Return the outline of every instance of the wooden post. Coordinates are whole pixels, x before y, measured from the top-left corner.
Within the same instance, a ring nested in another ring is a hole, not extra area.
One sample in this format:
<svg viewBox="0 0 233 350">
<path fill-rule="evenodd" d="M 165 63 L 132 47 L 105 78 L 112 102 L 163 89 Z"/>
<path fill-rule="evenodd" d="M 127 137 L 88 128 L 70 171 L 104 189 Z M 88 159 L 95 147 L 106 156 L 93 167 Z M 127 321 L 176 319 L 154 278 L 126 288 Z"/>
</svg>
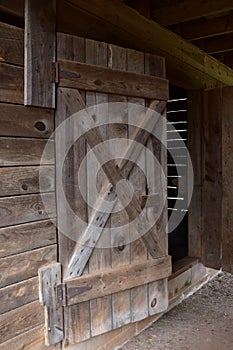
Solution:
<svg viewBox="0 0 233 350">
<path fill-rule="evenodd" d="M 36 0 L 26 0 L 25 3 L 25 79 L 25 88 L 24 101 L 25 105 L 36 106 L 51 108 L 55 108 L 55 69 L 54 69 L 56 41 L 55 31 L 56 21 L 56 1 Z"/>
</svg>

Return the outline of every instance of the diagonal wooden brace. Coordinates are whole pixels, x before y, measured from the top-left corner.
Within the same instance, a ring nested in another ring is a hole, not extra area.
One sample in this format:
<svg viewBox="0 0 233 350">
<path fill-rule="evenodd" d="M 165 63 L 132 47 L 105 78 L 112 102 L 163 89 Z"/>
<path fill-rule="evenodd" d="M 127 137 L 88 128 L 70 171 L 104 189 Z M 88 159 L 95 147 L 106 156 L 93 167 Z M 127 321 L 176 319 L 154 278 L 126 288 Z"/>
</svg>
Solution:
<svg viewBox="0 0 233 350">
<path fill-rule="evenodd" d="M 94 121 L 87 111 L 81 96 L 77 90 L 73 90 L 60 88 L 60 92 L 69 111 L 72 114 L 83 107 L 84 112 L 80 122 L 80 126 L 86 137 L 87 141 L 99 162 L 103 164 L 102 167 L 111 184 L 107 182 L 103 189 L 101 194 L 102 200 L 97 200 L 96 210 L 93 214 L 81 240 L 77 243 L 71 258 L 65 275 L 65 279 L 76 277 L 81 275 L 98 239 L 111 212 L 116 203 L 116 194 L 114 190 L 118 184 L 122 184 L 118 188 L 118 197 L 125 208 L 130 220 L 136 220 L 135 226 L 139 236 L 143 241 L 152 257 L 156 258 L 165 255 L 162 251 L 159 242 L 159 238 L 155 226 L 152 228 L 141 208 L 140 202 L 131 191 L 130 187 L 126 181 L 122 181 L 128 176 L 134 165 L 132 159 L 136 160 L 140 154 L 149 136 L 149 132 L 144 130 L 149 126 L 149 130 L 153 130 L 158 120 L 154 115 L 143 115 L 140 126 L 135 131 L 133 137 L 134 141 L 138 141 L 137 148 L 132 142 L 127 148 L 122 157 L 123 159 L 116 164 L 108 149 L 105 145 L 99 132 L 96 128 Z M 164 111 L 166 104 L 165 102 L 153 102 L 150 107 L 155 109 L 159 114 Z M 109 213 L 101 213 L 101 209 L 103 204 L 103 200 L 113 199 L 109 203 L 110 208 Z M 105 159 L 111 159 L 106 165 Z M 130 204 L 128 206 L 129 198 L 131 198 Z M 125 178 L 121 173 L 124 171 Z M 130 162 L 126 159 L 131 158 Z"/>
</svg>

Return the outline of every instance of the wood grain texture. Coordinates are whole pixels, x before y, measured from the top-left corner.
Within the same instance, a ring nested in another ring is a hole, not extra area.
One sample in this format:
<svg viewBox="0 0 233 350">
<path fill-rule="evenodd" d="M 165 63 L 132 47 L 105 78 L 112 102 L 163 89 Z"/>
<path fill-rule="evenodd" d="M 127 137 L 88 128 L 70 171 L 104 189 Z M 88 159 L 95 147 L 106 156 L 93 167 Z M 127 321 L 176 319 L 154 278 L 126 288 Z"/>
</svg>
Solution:
<svg viewBox="0 0 233 350">
<path fill-rule="evenodd" d="M 24 349 L 25 350 L 48 350 L 48 348 L 44 343 L 44 324 L 35 327 L 31 327 L 31 329 L 17 336 L 12 337 L 12 338 L 5 342 L 0 344 L 0 349 L 3 350 L 10 350 L 8 349 L 20 350 Z M 58 345 L 51 346 L 50 349 L 53 350 L 60 350 L 60 344 L 56 344 Z"/>
<path fill-rule="evenodd" d="M 46 219 L 49 217 L 53 219 L 56 215 L 55 198 L 55 193 L 40 194 L 20 196 L 4 197 L 0 198 L 0 227 L 3 227 L 18 224 Z M 44 204 L 44 203 L 46 203 L 46 208 Z"/>
<path fill-rule="evenodd" d="M 24 82 L 23 77 L 23 68 L 21 67 L 15 66 L 5 63 L 0 62 L 0 101 L 2 102 L 13 103 L 23 104 L 24 93 L 23 92 L 23 86 Z"/>
<path fill-rule="evenodd" d="M 223 215 L 222 220 L 222 269 L 231 273 L 233 273 L 233 230 L 232 216 L 233 200 L 232 191 L 233 171 L 232 173 L 233 165 L 232 157 L 233 143 L 232 134 L 233 130 L 232 119 L 232 106 L 233 88 L 227 88 L 223 90 L 223 101 L 222 108 L 223 106 L 222 123 L 223 157 L 222 161 L 223 169 L 222 175 L 223 189 L 222 214 Z"/>
<path fill-rule="evenodd" d="M 55 160 L 54 159 L 54 142 L 50 140 L 48 141 L 40 139 L 20 138 L 12 138 L 0 137 L 0 165 L 3 166 L 28 165 L 40 165 L 41 161 L 44 164 L 53 164 Z M 43 154 L 45 146 L 46 146 L 46 152 Z"/>
<path fill-rule="evenodd" d="M 222 121 L 222 108 L 221 89 L 213 89 L 215 90 L 204 92 L 204 116 L 205 130 L 204 147 L 205 157 L 204 190 L 204 232 L 202 244 L 203 260 L 205 265 L 216 269 L 220 269 L 221 265 L 222 226 L 222 216 L 221 199 L 223 194 L 222 189 L 222 129 L 221 125 Z"/>
<path fill-rule="evenodd" d="M 53 221 L 48 220 L 41 221 L 2 228 L 0 230 L 0 257 L 4 257 L 20 253 L 56 243 L 57 240 L 56 235 L 56 228 Z"/>
<path fill-rule="evenodd" d="M 1 110 L 0 129 L 0 136 L 17 136 L 28 137 L 49 138 L 53 132 L 54 126 L 53 128 L 54 122 L 53 111 L 50 109 L 35 108 L 31 107 L 26 107 L 18 105 L 1 103 L 0 106 Z"/>
<path fill-rule="evenodd" d="M 0 289 L 0 295 L 1 301 L 0 310 L 0 314 L 2 314 L 27 304 L 34 301 L 38 299 L 38 277 L 34 277 L 15 284 L 13 284 Z"/>
<path fill-rule="evenodd" d="M 168 81 L 164 79 L 148 76 L 141 75 L 134 73 L 125 72 L 119 69 L 112 69 L 85 64 L 70 61 L 64 61 L 59 61 L 60 73 L 59 72 L 60 80 L 60 87 L 78 88 L 84 90 L 100 92 L 123 95 L 124 96 L 130 96 L 152 98 L 162 100 L 167 100 L 168 96 Z"/>
<path fill-rule="evenodd" d="M 141 285 L 157 280 L 168 277 L 171 273 L 171 261 L 170 257 L 163 257 L 165 258 L 152 259 L 147 262 L 125 266 L 121 266 L 117 268 L 108 270 L 103 270 L 102 272 L 89 275 L 83 276 L 66 281 L 67 291 L 67 303 L 69 305 L 96 298 L 96 297 L 105 296 L 117 292 L 129 289 Z"/>
<path fill-rule="evenodd" d="M 55 92 L 54 69 L 53 64 L 55 60 L 55 45 L 56 7 L 56 1 L 47 2 L 46 0 L 39 1 L 33 0 L 27 0 L 25 3 L 25 79 L 25 97 L 24 99 L 25 105 L 29 105 L 42 107 L 55 108 Z"/>
<path fill-rule="evenodd" d="M 12 26 L 4 23 L 0 23 L 0 38 L 1 42 L 0 53 L 0 59 L 2 62 L 11 63 L 23 66 L 24 62 L 24 33 L 23 29 Z"/>
<path fill-rule="evenodd" d="M 0 259 L 0 287 L 4 287 L 8 285 L 22 281 L 26 279 L 31 278 L 37 276 L 39 267 L 56 260 L 57 255 L 56 251 L 57 249 L 56 245 L 53 245 L 41 248 L 31 251 L 3 258 Z"/>
<path fill-rule="evenodd" d="M 0 344 L 28 330 L 34 327 L 43 323 L 43 309 L 40 304 L 36 301 L 16 309 L 8 312 L 0 316 L 0 335 L 1 333 Z"/>
<path fill-rule="evenodd" d="M 29 194 L 41 192 L 54 192 L 54 184 L 55 172 L 54 167 L 50 166 L 44 166 L 39 167 L 31 166 L 27 166 L 25 167 L 8 167 L 0 168 L 0 197 L 7 196 L 25 194 Z"/>
<path fill-rule="evenodd" d="M 201 248 L 204 224 L 203 220 L 204 216 L 204 201 L 203 185 L 204 181 L 203 176 L 204 166 L 203 121 L 203 93 L 199 90 L 188 92 L 188 148 L 192 163 L 194 174 L 194 188 L 191 201 L 189 208 L 188 222 L 189 228 L 189 237 L 188 241 L 189 247 L 189 256 L 197 257 L 201 257 Z"/>
</svg>

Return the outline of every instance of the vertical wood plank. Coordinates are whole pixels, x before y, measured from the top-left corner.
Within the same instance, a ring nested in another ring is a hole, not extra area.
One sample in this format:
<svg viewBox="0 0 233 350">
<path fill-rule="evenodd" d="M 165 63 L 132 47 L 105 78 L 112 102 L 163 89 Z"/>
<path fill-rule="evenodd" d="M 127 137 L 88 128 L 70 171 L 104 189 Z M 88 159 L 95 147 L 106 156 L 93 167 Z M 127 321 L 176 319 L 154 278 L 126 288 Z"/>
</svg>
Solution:
<svg viewBox="0 0 233 350">
<path fill-rule="evenodd" d="M 204 133 L 203 116 L 203 92 L 200 90 L 190 90 L 188 93 L 188 148 L 192 163 L 194 174 L 194 186 L 191 203 L 190 202 L 188 217 L 188 227 L 189 235 L 188 239 L 189 249 L 189 256 L 197 257 L 201 257 L 201 243 L 203 232 L 203 177 L 204 171 L 203 145 L 204 141 L 203 137 Z"/>
<path fill-rule="evenodd" d="M 91 335 L 94 336 L 104 333 L 112 329 L 111 295 L 93 300 L 90 301 L 91 327 Z M 96 160 L 95 156 L 90 154 L 87 158 L 87 200 L 95 204 L 99 195 L 98 191 L 101 191 L 102 187 L 106 180 L 106 176 L 101 169 L 98 173 L 98 163 Z M 111 243 L 103 240 L 109 240 L 108 235 L 102 235 L 89 260 L 89 274 L 107 268 L 111 266 L 111 252 L 109 248 L 103 248 L 102 246 L 108 245 Z M 107 66 L 107 44 L 86 39 L 86 63 L 103 66 Z M 107 113 L 101 113 L 99 109 L 98 104 L 104 103 L 108 102 L 108 95 L 101 93 L 86 92 L 86 107 L 96 105 L 92 112 L 97 123 L 101 120 L 108 122 L 108 118 Z M 104 141 L 108 138 L 108 128 L 105 126 L 100 126 L 100 132 Z M 88 210 L 88 218 L 90 218 L 92 214 L 93 208 L 89 207 Z"/>
<path fill-rule="evenodd" d="M 131 321 L 135 322 L 145 318 L 148 316 L 148 298 L 147 285 L 143 285 L 132 289 L 131 292 Z M 145 159 L 146 153 L 144 150 L 139 157 L 137 161 L 137 165 L 133 169 L 129 177 L 129 180 L 133 186 L 135 191 L 140 195 L 146 195 L 146 179 L 142 171 L 146 172 L 146 166 Z M 127 49 L 127 71 L 144 74 L 144 53 L 133 50 Z M 147 250 L 145 246 L 141 240 L 136 240 L 131 243 L 131 263 L 143 262 L 147 260 Z M 128 102 L 145 106 L 145 99 L 139 98 L 128 98 Z M 135 113 L 131 113 L 129 112 L 129 123 L 135 123 Z M 134 128 L 129 126 L 129 138 L 132 137 L 133 132 Z M 140 167 L 142 170 L 141 172 Z"/>
<path fill-rule="evenodd" d="M 166 179 L 167 171 L 167 156 L 166 149 L 162 146 L 161 142 L 153 137 L 148 139 L 147 147 L 154 155 L 161 166 L 153 162 L 152 165 L 150 159 L 146 154 L 147 190 L 148 194 L 157 193 L 159 194 L 159 199 L 164 205 L 162 212 L 156 224 L 157 226 L 157 231 L 159 235 L 160 241 L 163 251 L 168 251 L 168 236 L 166 227 L 167 225 L 167 185 L 164 179 L 164 175 Z M 164 280 L 157 281 L 148 285 L 148 305 L 149 315 L 153 315 L 166 310 L 168 306 L 168 292 L 167 279 L 162 279 Z M 156 76 L 165 77 L 165 62 L 163 58 L 148 54 L 145 54 L 145 73 Z M 160 135 L 161 139 L 166 144 L 166 112 L 164 112 L 163 117 L 158 122 L 156 126 L 156 135 Z M 153 221 L 156 214 L 155 208 L 148 208 L 147 211 L 148 219 Z"/>
<path fill-rule="evenodd" d="M 38 106 L 42 107 L 55 108 L 55 77 L 53 64 L 55 61 L 55 37 L 56 15 L 56 0 L 53 0 L 49 2 L 45 0 L 26 0 L 25 3 L 25 88 L 24 101 L 25 105 Z"/>
<path fill-rule="evenodd" d="M 209 90 L 204 92 L 204 118 L 205 138 L 204 142 L 205 162 L 204 187 L 204 223 L 203 246 L 203 261 L 205 266 L 211 267 L 217 269 L 221 268 L 221 256 L 222 234 L 222 214 L 221 210 L 222 192 L 222 130 L 221 126 L 222 122 L 222 90 L 220 89 Z"/>
<path fill-rule="evenodd" d="M 81 219 L 87 220 L 87 207 L 85 202 L 86 182 L 86 177 L 85 166 L 83 169 L 83 173 L 80 177 L 83 183 L 78 183 L 78 176 L 77 176 L 82 159 L 86 156 L 86 143 L 84 138 L 79 138 L 78 142 L 75 142 L 69 151 L 64 166 L 64 171 L 63 175 L 65 180 L 65 192 L 68 200 L 74 212 L 78 214 Z M 90 321 L 89 302 L 85 302 L 66 308 L 64 312 L 65 328 L 65 337 L 64 344 L 67 345 L 76 343 L 90 338 Z M 85 40 L 81 38 L 59 33 L 57 38 L 58 58 L 85 62 Z M 76 242 L 59 232 L 59 261 L 62 263 L 64 269 L 67 265 Z M 56 120 L 56 125 L 58 125 L 68 117 L 70 117 L 58 93 Z M 63 210 L 62 204 L 59 200 L 59 190 L 57 193 L 58 221 Z M 64 137 L 62 141 L 57 142 L 57 148 L 56 153 L 59 152 L 59 147 L 64 147 L 67 141 Z M 67 132 L 65 136 L 73 138 L 72 132 L 66 130 Z M 82 186 L 84 198 L 82 196 L 80 190 Z M 85 102 L 85 93 L 81 92 L 84 100 Z M 65 216 L 66 220 L 70 221 L 66 214 Z"/>
<path fill-rule="evenodd" d="M 233 208 L 233 191 L 232 187 L 233 179 L 233 159 L 232 155 L 233 145 L 233 140 L 232 136 L 233 132 L 232 113 L 233 107 L 233 91 L 232 87 L 223 89 L 223 102 L 222 129 L 223 151 L 223 157 L 222 161 L 223 169 L 222 174 L 223 192 L 222 215 L 222 269 L 233 274 L 233 218 L 232 214 Z"/>
<path fill-rule="evenodd" d="M 112 250 L 112 266 L 113 268 L 130 264 L 130 244 L 126 244 L 126 238 L 129 233 L 128 229 L 123 231 L 121 226 L 128 223 L 128 217 L 125 211 L 120 211 L 111 215 L 111 227 L 115 227 L 115 235 L 111 234 Z M 113 328 L 118 328 L 130 322 L 131 318 L 131 311 L 130 290 L 117 293 L 112 296 L 113 320 Z M 127 62 L 126 49 L 118 47 L 114 45 L 109 45 L 109 59 L 108 64 L 109 68 L 113 68 L 123 70 L 127 70 Z M 122 115 L 122 106 L 119 112 L 117 110 L 117 106 L 115 106 L 113 111 L 114 115 L 122 124 L 111 125 L 109 132 L 109 138 L 128 138 L 127 118 L 127 114 Z M 109 97 L 109 102 L 127 102 L 127 98 L 123 96 L 111 95 Z M 120 210 L 119 203 L 115 206 Z M 111 150 L 114 155 L 114 147 Z M 109 116 L 111 120 L 111 113 Z"/>
</svg>

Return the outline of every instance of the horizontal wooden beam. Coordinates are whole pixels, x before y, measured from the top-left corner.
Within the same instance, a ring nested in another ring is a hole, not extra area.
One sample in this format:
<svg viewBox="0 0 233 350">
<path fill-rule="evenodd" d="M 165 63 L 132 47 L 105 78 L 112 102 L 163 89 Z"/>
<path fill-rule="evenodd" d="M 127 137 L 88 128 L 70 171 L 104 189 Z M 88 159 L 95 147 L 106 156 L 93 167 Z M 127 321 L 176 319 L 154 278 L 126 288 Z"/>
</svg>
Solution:
<svg viewBox="0 0 233 350">
<path fill-rule="evenodd" d="M 208 53 L 212 54 L 231 51 L 233 50 L 233 35 L 223 35 L 225 36 L 220 36 L 212 38 L 195 41 L 193 43 Z"/>
<path fill-rule="evenodd" d="M 164 79 L 156 77 L 117 70 L 103 67 L 70 61 L 63 60 L 59 62 L 59 77 L 60 83 L 58 84 L 62 87 L 77 88 L 82 90 L 103 92 L 136 97 L 140 97 L 152 99 L 164 100 L 168 100 L 168 81 Z"/>
<path fill-rule="evenodd" d="M 229 14 L 227 15 L 215 18 L 203 18 L 190 22 L 176 24 L 169 27 L 169 29 L 184 38 L 189 41 L 197 40 L 205 38 L 213 37 L 214 36 L 233 33 L 233 14 Z"/>
<path fill-rule="evenodd" d="M 221 0 L 223 1 L 215 0 L 195 0 L 197 1 L 190 0 L 186 0 L 179 3 L 169 4 L 170 5 L 155 10 L 152 14 L 152 18 L 161 24 L 165 26 L 188 21 L 193 20 L 197 18 L 218 15 L 225 12 L 229 11 L 233 9 L 233 4 L 232 0 Z"/>
<path fill-rule="evenodd" d="M 168 277 L 171 273 L 171 261 L 170 256 L 151 260 L 147 261 L 149 262 L 119 268 L 105 271 L 72 279 L 66 281 L 66 289 L 67 305 L 71 305 L 108 295 L 125 290 L 142 285 Z"/>
<path fill-rule="evenodd" d="M 157 23 L 142 16 L 136 11 L 123 3 L 116 0 L 109 1 L 105 0 L 99 0 L 98 4 L 93 0 L 87 2 L 83 0 L 70 0 L 69 3 L 63 0 L 63 6 L 58 7 L 58 28 L 66 32 L 80 34 L 80 28 L 79 21 L 65 21 L 64 9 L 73 16 L 82 20 L 86 17 L 93 21 L 98 21 L 101 33 L 96 30 L 96 26 L 91 30 L 87 29 L 87 35 L 95 39 L 103 40 L 125 46 L 159 55 L 166 58 L 167 76 L 171 81 L 183 87 L 192 89 L 213 88 L 217 86 L 228 85 L 233 85 L 233 71 L 204 52 L 167 29 L 162 27 Z"/>
</svg>

